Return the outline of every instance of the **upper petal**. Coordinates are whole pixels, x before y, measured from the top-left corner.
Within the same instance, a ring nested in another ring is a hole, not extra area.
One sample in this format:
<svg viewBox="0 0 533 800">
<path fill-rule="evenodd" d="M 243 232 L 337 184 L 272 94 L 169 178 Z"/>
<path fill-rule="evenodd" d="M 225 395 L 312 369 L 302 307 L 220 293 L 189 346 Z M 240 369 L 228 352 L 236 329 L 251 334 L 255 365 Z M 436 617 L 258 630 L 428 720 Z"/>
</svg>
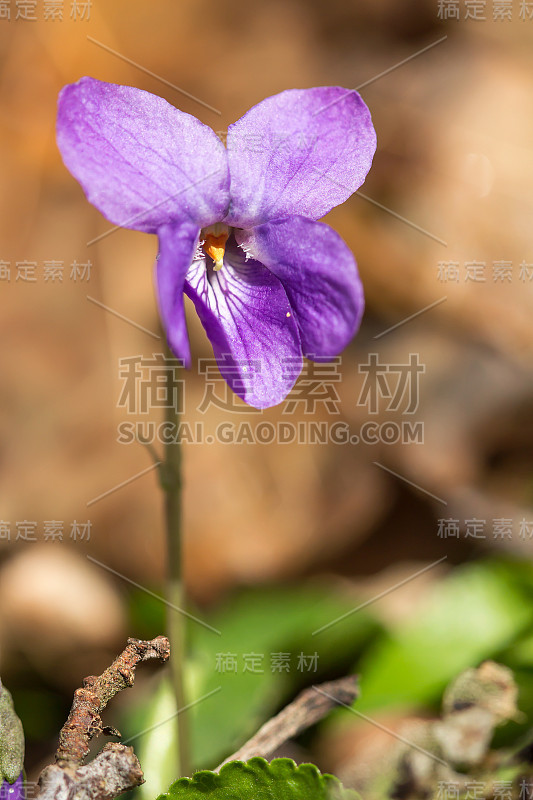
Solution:
<svg viewBox="0 0 533 800">
<path fill-rule="evenodd" d="M 187 276 L 185 292 L 192 300 L 210 341 L 221 373 L 234 392 L 249 404 L 258 408 L 270 407 L 282 401 L 290 391 L 302 369 L 302 356 L 298 332 L 285 291 L 277 278 L 263 266 L 252 259 L 246 260 L 244 254 L 234 244 L 228 243 L 222 269 L 216 273 L 202 261 L 195 262 Z"/>
<path fill-rule="evenodd" d="M 192 263 L 201 229 L 189 223 L 179 226 L 166 225 L 159 229 L 159 252 L 156 264 L 156 286 L 161 318 L 169 346 L 173 353 L 184 362 L 185 366 L 190 366 L 190 348 L 187 330 L 184 305 L 184 290 L 185 276 Z"/>
<path fill-rule="evenodd" d="M 289 90 L 268 98 L 253 107 L 228 129 L 227 144 L 231 181 L 231 204 L 227 219 L 228 224 L 245 228 L 277 218 L 296 214 L 317 219 L 348 198 L 363 182 L 370 167 L 376 147 L 376 137 L 369 111 L 358 93 L 338 87 L 320 87 L 304 90 Z"/>
<path fill-rule="evenodd" d="M 214 132 L 194 117 L 176 109 L 160 97 L 132 87 L 110 84 L 86 77 L 63 88 L 59 95 L 57 125 L 57 140 L 65 165 L 81 184 L 89 200 L 114 224 L 147 232 L 154 232 L 163 224 L 190 221 L 201 227 L 223 219 L 228 205 L 229 176 L 225 149 Z"/>
<path fill-rule="evenodd" d="M 326 224 L 299 217 L 292 217 L 263 224 L 251 230 L 237 232 L 237 239 L 242 246 L 269 269 L 283 284 L 298 325 L 304 355 L 313 360 L 324 360 L 339 354 L 353 337 L 359 326 L 364 308 L 363 290 L 353 255 L 339 235 Z"/>
</svg>

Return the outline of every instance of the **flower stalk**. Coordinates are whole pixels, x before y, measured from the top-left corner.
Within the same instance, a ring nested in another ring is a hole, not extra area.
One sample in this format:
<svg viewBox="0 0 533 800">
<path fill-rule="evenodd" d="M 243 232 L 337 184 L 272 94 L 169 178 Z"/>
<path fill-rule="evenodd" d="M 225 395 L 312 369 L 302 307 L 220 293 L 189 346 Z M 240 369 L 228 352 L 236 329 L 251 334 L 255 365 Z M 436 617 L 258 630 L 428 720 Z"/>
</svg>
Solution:
<svg viewBox="0 0 533 800">
<path fill-rule="evenodd" d="M 171 647 L 170 666 L 177 713 L 178 764 L 177 773 L 180 777 L 191 775 L 188 726 L 188 721 L 184 709 L 187 703 L 184 686 L 184 675 L 187 651 L 186 636 L 186 617 L 181 611 L 186 603 L 186 595 L 183 574 L 182 480 L 182 457 L 181 446 L 176 436 L 172 441 L 167 441 L 164 446 L 164 459 L 160 466 L 160 482 L 165 494 L 165 520 L 167 555 L 167 629 Z M 176 384 L 176 372 L 179 363 L 167 347 L 166 354 L 166 391 L 165 418 L 170 430 L 178 430 L 180 419 L 179 402 L 173 403 Z"/>
</svg>

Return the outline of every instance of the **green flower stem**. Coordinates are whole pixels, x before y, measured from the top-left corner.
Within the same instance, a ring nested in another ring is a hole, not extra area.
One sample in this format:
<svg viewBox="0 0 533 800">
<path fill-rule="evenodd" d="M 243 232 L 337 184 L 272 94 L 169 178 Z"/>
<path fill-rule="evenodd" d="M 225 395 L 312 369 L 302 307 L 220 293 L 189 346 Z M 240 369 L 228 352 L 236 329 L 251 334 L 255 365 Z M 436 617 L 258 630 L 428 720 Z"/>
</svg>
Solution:
<svg viewBox="0 0 533 800">
<path fill-rule="evenodd" d="M 183 609 L 186 603 L 186 595 L 182 572 L 183 568 L 182 545 L 182 456 L 180 442 L 172 441 L 164 444 L 164 459 L 160 467 L 160 480 L 165 493 L 165 504 L 167 555 L 167 626 L 171 649 L 170 668 L 178 713 L 177 720 L 178 748 L 178 777 L 191 775 L 189 747 L 188 722 L 185 710 L 180 712 L 187 704 L 184 689 L 184 675 L 187 649 L 186 638 L 186 616 L 176 609 Z M 166 354 L 167 360 L 166 377 L 167 381 L 165 421 L 169 423 L 170 430 L 176 430 L 180 420 L 180 411 L 172 403 L 177 383 L 176 376 L 177 362 L 167 348 Z"/>
</svg>

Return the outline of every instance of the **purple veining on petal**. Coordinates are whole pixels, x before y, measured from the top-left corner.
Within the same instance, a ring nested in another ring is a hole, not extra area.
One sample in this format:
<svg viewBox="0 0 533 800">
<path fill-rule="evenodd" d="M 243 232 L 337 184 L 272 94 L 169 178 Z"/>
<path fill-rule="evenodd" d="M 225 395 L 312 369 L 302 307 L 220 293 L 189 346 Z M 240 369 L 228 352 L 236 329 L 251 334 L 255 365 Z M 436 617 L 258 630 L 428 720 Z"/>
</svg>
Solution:
<svg viewBox="0 0 533 800">
<path fill-rule="evenodd" d="M 185 292 L 191 298 L 212 345 L 220 371 L 234 392 L 249 404 L 258 408 L 270 407 L 282 401 L 293 386 L 302 368 L 301 346 L 298 332 L 285 291 L 276 277 L 258 262 L 247 258 L 233 240 L 227 246 L 222 270 L 216 272 L 202 260 L 194 263 L 187 276 Z"/>
<path fill-rule="evenodd" d="M 316 361 L 326 360 L 339 354 L 353 337 L 359 326 L 364 308 L 363 289 L 352 253 L 338 234 L 326 224 L 295 216 L 261 225 L 249 231 L 237 232 L 237 240 L 272 272 L 283 284 L 299 328 L 304 356 Z"/>
<path fill-rule="evenodd" d="M 229 176 L 225 149 L 214 132 L 194 117 L 178 110 L 160 97 L 132 87 L 116 85 L 85 77 L 76 83 L 65 86 L 58 97 L 57 142 L 66 166 L 81 184 L 89 200 L 113 223 L 120 226 L 153 233 L 163 224 L 191 221 L 201 227 L 224 217 L 229 201 Z"/>
<path fill-rule="evenodd" d="M 370 167 L 376 147 L 376 137 L 369 111 L 357 92 L 337 87 L 320 87 L 303 90 L 288 90 L 264 100 L 252 108 L 228 129 L 227 145 L 231 182 L 231 205 L 226 220 L 227 224 L 245 228 L 290 215 L 302 215 L 316 220 L 349 197 L 363 182 Z"/>
</svg>

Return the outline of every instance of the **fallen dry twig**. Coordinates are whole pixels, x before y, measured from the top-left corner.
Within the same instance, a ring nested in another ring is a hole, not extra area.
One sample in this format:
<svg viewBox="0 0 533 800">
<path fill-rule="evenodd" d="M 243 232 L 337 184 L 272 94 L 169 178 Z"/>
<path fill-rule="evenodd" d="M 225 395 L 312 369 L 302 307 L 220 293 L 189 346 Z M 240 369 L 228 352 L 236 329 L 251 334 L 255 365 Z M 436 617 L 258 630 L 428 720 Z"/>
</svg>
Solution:
<svg viewBox="0 0 533 800">
<path fill-rule="evenodd" d="M 160 636 L 150 641 L 128 639 L 126 648 L 100 676 L 90 676 L 84 679 L 82 688 L 76 690 L 68 719 L 60 733 L 58 749 L 55 756 L 56 764 L 45 767 L 39 779 L 40 791 L 39 800 L 108 800 L 144 782 L 142 770 L 132 748 L 118 743 L 109 743 L 87 766 L 81 766 L 89 751 L 89 744 L 93 737 L 110 730 L 103 726 L 100 715 L 110 700 L 120 691 L 133 685 L 137 664 L 150 659 L 169 660 L 170 647 L 167 637 Z"/>
<path fill-rule="evenodd" d="M 56 763 L 61 767 L 71 767 L 80 766 L 89 751 L 89 744 L 92 738 L 104 731 L 100 715 L 107 704 L 119 691 L 133 685 L 136 666 L 141 662 L 154 658 L 166 661 L 170 654 L 170 647 L 167 637 L 160 636 L 150 641 L 145 641 L 129 638 L 125 649 L 101 676 L 90 676 L 84 679 L 82 688 L 76 690 L 69 716 L 59 735 L 59 747 L 56 753 Z"/>
<path fill-rule="evenodd" d="M 283 709 L 280 713 L 264 724 L 254 736 L 236 752 L 216 768 L 218 772 L 224 764 L 234 760 L 245 761 L 254 756 L 261 756 L 268 758 L 275 750 L 289 739 L 316 723 L 338 704 L 348 705 L 352 703 L 358 694 L 357 676 L 349 676 L 338 680 L 324 683 L 317 687 L 320 691 L 313 687 L 306 689 L 291 703 Z"/>
<path fill-rule="evenodd" d="M 77 769 L 63 768 L 56 765 L 50 765 L 43 770 L 39 779 L 40 791 L 37 800 L 112 800 L 119 795 L 140 785 L 144 782 L 143 772 L 132 748 L 116 743 L 108 743 L 98 755 L 87 765 Z"/>
</svg>

